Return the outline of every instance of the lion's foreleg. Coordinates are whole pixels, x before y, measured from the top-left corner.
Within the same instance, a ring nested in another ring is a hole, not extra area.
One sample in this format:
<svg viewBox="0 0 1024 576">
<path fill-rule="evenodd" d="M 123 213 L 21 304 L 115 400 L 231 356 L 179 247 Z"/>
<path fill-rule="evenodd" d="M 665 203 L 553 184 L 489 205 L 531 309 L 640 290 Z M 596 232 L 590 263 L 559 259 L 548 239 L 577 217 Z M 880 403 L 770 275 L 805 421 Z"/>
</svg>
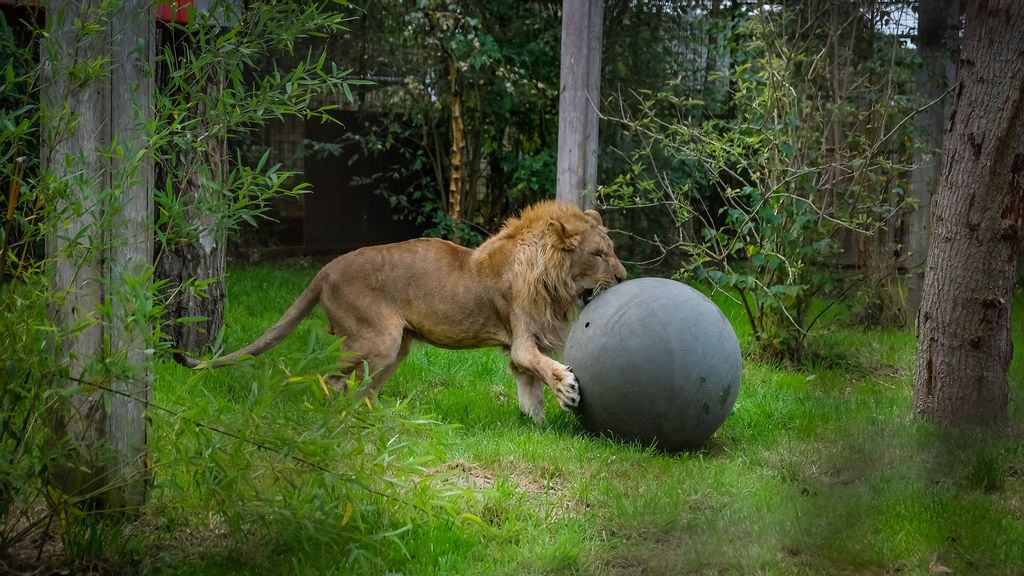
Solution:
<svg viewBox="0 0 1024 576">
<path fill-rule="evenodd" d="M 579 405 L 580 396 L 578 380 L 569 367 L 549 358 L 540 351 L 532 338 L 525 338 L 514 341 L 511 347 L 510 354 L 512 363 L 534 375 L 548 384 L 552 389 L 556 398 L 563 409 L 569 410 Z"/>
<path fill-rule="evenodd" d="M 521 368 L 510 362 L 509 369 L 513 375 L 517 385 L 518 398 L 521 411 L 538 423 L 544 422 L 544 405 L 543 382 L 532 373 Z"/>
</svg>

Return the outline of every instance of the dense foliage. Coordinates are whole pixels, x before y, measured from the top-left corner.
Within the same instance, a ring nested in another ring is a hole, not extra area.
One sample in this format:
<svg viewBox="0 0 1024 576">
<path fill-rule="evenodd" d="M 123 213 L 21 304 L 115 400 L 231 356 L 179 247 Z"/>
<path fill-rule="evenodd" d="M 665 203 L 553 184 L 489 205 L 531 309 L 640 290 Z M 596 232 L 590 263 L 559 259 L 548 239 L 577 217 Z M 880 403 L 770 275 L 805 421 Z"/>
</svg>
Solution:
<svg viewBox="0 0 1024 576">
<path fill-rule="evenodd" d="M 359 110 L 379 112 L 384 117 L 365 133 L 347 133 L 340 142 L 306 142 L 310 154 L 335 154 L 340 161 L 359 162 L 383 149 L 398 150 L 407 160 L 394 167 L 417 182 L 408 189 L 394 189 L 393 182 L 406 180 L 391 172 L 376 174 L 377 192 L 388 198 L 399 214 L 417 221 L 435 236 L 457 235 L 469 245 L 495 230 L 506 217 L 532 202 L 549 197 L 554 189 L 562 2 L 555 0 L 508 2 L 493 0 L 370 0 L 358 24 L 334 41 L 325 42 L 333 59 L 355 63 L 355 75 L 374 81 L 374 86 L 355 92 Z M 696 3 L 678 0 L 667 2 L 608 0 L 605 4 L 609 22 L 604 43 L 603 94 L 658 88 L 695 65 L 690 52 L 668 49 L 693 34 L 702 39 L 708 32 L 705 22 L 692 16 Z M 457 141 L 462 143 L 462 199 L 458 215 L 449 212 L 449 191 L 452 172 L 452 148 L 457 139 L 451 118 L 457 104 L 463 120 Z M 608 149 L 606 175 L 616 171 L 616 154 Z M 608 123 L 607 142 L 617 141 L 618 127 Z"/>
<path fill-rule="evenodd" d="M 823 312 L 857 286 L 857 277 L 842 273 L 843 261 L 866 277 L 878 266 L 895 275 L 895 245 L 881 243 L 874 253 L 857 242 L 890 239 L 897 211 L 904 201 L 902 187 L 910 152 L 906 144 L 915 104 L 908 94 L 910 51 L 875 29 L 879 15 L 856 6 L 821 3 L 820 11 L 808 6 L 780 11 L 753 11 L 732 22 L 727 76 L 726 111 L 715 114 L 699 95 L 678 88 L 636 95 L 637 111 L 620 118 L 632 138 L 629 168 L 602 191 L 605 203 L 669 217 L 671 224 L 654 230 L 663 237 L 645 236 L 656 257 L 681 258 L 681 275 L 708 281 L 739 299 L 762 352 L 773 358 L 800 360 L 807 336 Z"/>
<path fill-rule="evenodd" d="M 920 103 L 910 96 L 914 53 L 891 34 L 907 7 L 866 3 L 799 2 L 772 10 L 756 4 L 693 1 L 627 2 L 607 1 L 602 63 L 600 182 L 604 207 L 624 208 L 612 215 L 621 252 L 639 265 L 709 280 L 746 303 L 763 351 L 771 357 L 798 359 L 822 309 L 811 304 L 857 295 L 865 322 L 904 323 L 898 231 L 909 159 L 910 117 Z M 307 141 L 308 153 L 335 155 L 342 161 L 360 162 L 382 150 L 397 150 L 406 160 L 370 178 L 398 215 L 416 220 L 428 233 L 474 243 L 522 206 L 553 194 L 557 135 L 561 2 L 518 2 L 410 0 L 368 3 L 357 27 L 326 43 L 332 58 L 356 62 L 354 73 L 375 83 L 356 93 L 358 109 L 381 114 L 367 131 L 347 133 L 340 142 Z M 449 195 L 456 156 L 462 192 L 457 214 L 453 213 Z"/>
<path fill-rule="evenodd" d="M 118 2 L 68 15 L 56 9 L 47 16 L 47 28 L 37 28 L 33 10 L 16 27 L 0 19 L 0 83 L 0 181 L 5 189 L 0 211 L 0 566 L 0 572 L 39 557 L 53 535 L 59 536 L 65 562 L 83 572 L 139 562 L 140 543 L 126 535 L 147 518 L 143 510 L 111 510 L 96 495 L 111 487 L 102 471 L 112 451 L 102 432 L 77 439 L 53 434 L 55 418 L 78 419 L 93 427 L 91 412 L 66 416 L 70 400 L 88 396 L 107 406 L 119 393 L 115 383 L 125 378 L 151 378 L 151 365 L 129 361 L 128 351 L 104 343 L 98 353 L 78 353 L 62 344 L 97 326 L 107 334 L 114 320 L 141 328 L 147 358 L 159 357 L 169 346 L 158 329 L 166 295 L 149 265 L 139 274 L 87 277 L 86 268 L 103 270 L 111 251 L 127 241 L 115 223 L 129 186 L 140 179 L 143 162 L 155 163 L 161 176 L 152 188 L 156 213 L 148 232 L 157 238 L 155 260 L 176 243 L 202 241 L 203 233 L 220 233 L 262 216 L 270 198 L 301 192 L 304 186 L 285 183 L 289 175 L 263 158 L 247 164 L 238 153 L 212 161 L 218 140 L 252 131 L 270 119 L 291 115 L 327 117 L 321 96 L 350 97 L 359 81 L 315 51 L 295 52 L 299 39 L 339 33 L 352 20 L 347 2 L 267 2 L 215 3 L 210 11 L 194 13 L 187 24 L 168 24 L 162 33 L 168 38 L 145 77 L 158 77 L 154 118 L 146 123 L 141 148 L 123 141 L 100 141 L 96 150 L 57 151 L 57 144 L 69 138 L 82 118 L 73 105 L 75 94 L 109 81 L 111 58 L 91 49 L 119 33 L 112 25 Z M 349 549 L 354 565 L 373 564 L 379 541 L 418 517 L 453 519 L 430 487 L 417 484 L 428 449 L 417 448 L 419 431 L 426 423 L 393 406 L 363 412 L 354 398 L 335 395 L 320 377 L 332 368 L 298 361 L 283 382 L 278 374 L 250 374 L 246 400 L 214 412 L 182 401 L 148 403 L 146 413 L 151 430 L 168 443 L 153 442 L 148 463 L 153 520 L 169 529 L 177 521 L 192 529 L 196 504 L 210 515 L 206 520 L 238 545 L 267 540 L 267 533 L 288 534 L 290 544 L 310 551 L 322 547 Z M 99 284 L 99 302 L 75 310 L 71 322 L 55 321 L 53 312 L 63 300 Z M 293 65 L 268 73 L 254 74 L 254 66 L 270 53 L 291 53 Z M 69 469 L 91 479 L 89 490 L 74 494 L 53 478 Z M 53 286 L 58 259 L 82 277 L 66 286 Z M 45 96 L 41 74 L 49 84 L 68 87 L 57 99 Z M 215 217 L 207 222 L 188 215 L 200 197 L 199 213 Z M 200 373 L 189 385 L 200 392 L 208 379 Z M 207 193 L 197 196 L 186 193 L 196 181 Z M 56 45 L 52 38 L 70 38 L 73 45 Z M 176 289 L 202 291 L 201 282 Z M 72 32 L 61 37 L 55 29 L 62 25 Z"/>
</svg>

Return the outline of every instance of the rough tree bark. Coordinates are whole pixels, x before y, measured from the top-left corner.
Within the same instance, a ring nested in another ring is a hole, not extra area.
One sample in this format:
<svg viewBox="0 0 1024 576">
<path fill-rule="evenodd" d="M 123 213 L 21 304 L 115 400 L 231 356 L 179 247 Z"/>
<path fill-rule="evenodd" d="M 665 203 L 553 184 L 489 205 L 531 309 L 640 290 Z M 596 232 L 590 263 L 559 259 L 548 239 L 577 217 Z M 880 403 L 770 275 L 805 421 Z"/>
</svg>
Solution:
<svg viewBox="0 0 1024 576">
<path fill-rule="evenodd" d="M 909 318 L 915 318 L 920 307 L 925 265 L 929 241 L 932 197 L 940 179 L 942 165 L 941 154 L 947 118 L 951 110 L 952 95 L 917 114 L 914 119 L 917 137 L 913 154 L 913 167 L 907 193 L 917 207 L 907 215 L 904 244 L 907 273 L 907 310 Z M 915 76 L 915 90 L 924 102 L 932 102 L 945 94 L 954 83 L 956 71 L 955 60 L 960 24 L 960 0 L 921 0 L 918 12 L 918 32 L 915 42 L 922 64 Z"/>
<path fill-rule="evenodd" d="M 215 342 L 223 327 L 225 294 L 223 281 L 226 261 L 226 236 L 218 229 L 216 217 L 201 209 L 203 196 L 213 192 L 210 184 L 197 177 L 190 177 L 181 194 L 187 204 L 186 217 L 197 224 L 198 234 L 195 242 L 164 247 L 158 256 L 155 277 L 167 281 L 164 332 L 177 349 L 194 354 L 205 352 Z M 211 151 L 207 162 L 213 169 L 223 159 Z M 193 279 L 204 286 L 200 291 L 194 288 Z"/>
<path fill-rule="evenodd" d="M 918 321 L 918 346 L 915 360 L 914 409 L 918 416 L 943 424 L 1000 425 L 1007 420 L 1008 381 L 1007 373 L 1012 354 L 1010 315 L 1015 268 L 1024 238 L 1024 3 L 1013 0 L 992 0 L 967 3 L 966 25 L 959 64 L 958 85 L 950 129 L 946 137 L 943 168 L 935 202 L 922 303 Z"/>
<path fill-rule="evenodd" d="M 198 163 L 203 166 L 202 171 L 188 166 L 196 159 L 180 159 L 182 166 L 159 166 L 157 180 L 162 186 L 168 170 L 172 171 L 172 181 L 180 183 L 180 194 L 185 206 L 185 219 L 195 225 L 195 237 L 192 242 L 162 246 L 156 257 L 155 277 L 166 281 L 166 295 L 164 332 L 177 349 L 187 353 L 198 354 L 204 352 L 215 342 L 223 327 L 225 298 L 224 281 L 226 258 L 226 234 L 219 224 L 218 216 L 205 209 L 212 201 L 212 195 L 219 194 L 226 160 L 225 138 L 221 137 L 209 138 L 207 148 L 199 152 Z M 215 71 L 206 81 L 206 91 L 215 95 L 223 91 L 223 74 Z M 180 169 L 189 175 L 183 182 L 175 178 L 173 173 Z M 201 105 L 197 105 L 196 115 L 201 117 L 204 113 Z M 196 291 L 194 281 L 204 286 Z"/>
<path fill-rule="evenodd" d="M 563 0 L 562 21 L 558 146 L 556 188 L 556 198 L 588 207 L 593 200 L 591 195 L 596 189 L 597 170 L 598 108 L 600 101 L 600 72 L 604 1 L 600 0 Z"/>
<path fill-rule="evenodd" d="M 68 368 L 69 386 L 74 390 L 86 382 L 102 385 L 116 392 L 85 386 L 50 414 L 50 426 L 66 450 L 64 461 L 50 470 L 49 482 L 66 494 L 87 499 L 95 509 L 133 510 L 144 504 L 147 483 L 145 409 L 150 390 L 148 319 L 131 313 L 133 292 L 125 287 L 144 280 L 151 261 L 152 178 L 151 163 L 135 155 L 146 147 L 145 121 L 152 116 L 153 11 L 147 0 L 126 0 L 103 20 L 109 6 L 98 0 L 67 0 L 48 3 L 48 34 L 42 49 L 42 102 L 45 116 L 41 149 L 45 172 L 68 183 L 67 193 L 59 196 L 57 223 L 47 239 L 47 254 L 54 264 L 52 313 L 56 326 L 64 333 L 57 351 Z M 109 64 L 110 75 L 81 82 L 68 71 L 89 61 Z M 101 28 L 83 35 L 76 22 L 95 22 Z M 115 141 L 120 152 L 105 160 L 105 153 Z M 117 22 L 116 30 L 101 27 L 106 22 Z M 61 118 L 64 106 L 75 118 Z M 112 370 L 100 368 L 106 364 L 118 367 Z"/>
</svg>

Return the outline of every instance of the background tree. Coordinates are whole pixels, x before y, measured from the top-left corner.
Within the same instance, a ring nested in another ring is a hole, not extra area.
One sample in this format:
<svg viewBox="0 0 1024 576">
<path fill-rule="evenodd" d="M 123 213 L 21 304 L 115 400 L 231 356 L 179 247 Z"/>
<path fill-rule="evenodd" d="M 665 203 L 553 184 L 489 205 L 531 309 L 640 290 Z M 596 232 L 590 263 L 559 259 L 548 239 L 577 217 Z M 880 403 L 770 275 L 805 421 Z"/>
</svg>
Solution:
<svg viewBox="0 0 1024 576">
<path fill-rule="evenodd" d="M 894 15 L 890 7 L 875 4 L 810 1 L 787 4 L 779 11 L 738 11 L 730 26 L 734 55 L 724 107 L 701 99 L 710 82 L 672 83 L 657 91 L 635 95 L 638 104 L 620 108 L 621 127 L 629 136 L 630 163 L 602 195 L 605 204 L 639 210 L 648 223 L 628 227 L 639 231 L 651 257 L 676 267 L 680 276 L 701 279 L 741 301 L 761 352 L 770 358 L 801 361 L 809 332 L 832 304 L 852 294 L 853 278 L 868 279 L 879 294 L 871 294 L 872 318 L 882 318 L 882 309 L 901 307 L 897 285 L 893 217 L 902 199 L 899 183 L 906 151 L 902 146 L 913 110 L 905 64 L 912 54 L 897 39 L 881 30 Z M 720 76 L 711 72 L 710 85 L 720 84 Z"/>
<path fill-rule="evenodd" d="M 289 181 L 290 174 L 268 164 L 266 154 L 250 158 L 228 151 L 228 140 L 239 140 L 268 121 L 290 115 L 332 121 L 327 114 L 341 97 L 351 96 L 349 70 L 327 61 L 324 50 L 297 52 L 309 37 L 328 37 L 343 30 L 349 18 L 344 6 L 333 2 L 287 3 L 270 1 L 242 4 L 234 0 L 220 0 L 205 11 L 193 11 L 187 24 L 171 24 L 164 32 L 166 41 L 157 61 L 161 84 L 156 95 L 158 120 L 168 130 L 154 141 L 159 176 L 157 184 L 158 238 L 155 273 L 162 287 L 166 306 L 164 333 L 182 351 L 197 352 L 216 344 L 223 322 L 224 298 L 223 280 L 228 233 L 241 221 L 252 224 L 267 211 L 269 198 L 300 193 L 305 185 Z M 277 57 L 287 64 L 267 70 L 260 68 Z"/>
<path fill-rule="evenodd" d="M 1007 420 L 1008 385 L 1007 372 L 1013 351 L 1010 329 L 1012 293 L 1016 265 L 1024 240 L 1024 4 L 1008 0 L 968 2 L 965 14 L 965 30 L 958 73 L 956 98 L 950 129 L 945 140 L 943 168 L 932 217 L 932 230 L 921 309 L 918 319 L 918 345 L 915 361 L 914 410 L 920 417 L 946 424 L 1001 425 Z"/>
<path fill-rule="evenodd" d="M 226 262 L 227 230 L 220 224 L 218 213 L 209 208 L 217 203 L 223 188 L 228 151 L 224 125 L 219 131 L 199 140 L 194 148 L 179 147 L 164 154 L 157 168 L 157 182 L 171 184 L 173 192 L 183 205 L 182 221 L 191 223 L 188 233 L 175 237 L 168 234 L 155 256 L 155 276 L 165 287 L 165 337 L 179 349 L 191 353 L 201 353 L 213 345 L 222 330 L 225 304 L 224 279 Z M 225 61 L 212 60 L 194 71 L 185 93 L 172 74 L 180 69 L 187 44 L 203 46 L 199 31 L 215 33 L 221 26 L 207 14 L 195 13 L 192 26 L 171 25 L 159 28 L 160 41 L 164 47 L 157 72 L 157 84 L 161 92 L 161 100 L 176 98 L 200 89 L 202 95 L 187 112 L 200 122 L 215 111 L 208 108 L 223 97 L 225 88 Z"/>
<path fill-rule="evenodd" d="M 914 202 L 906 218 L 905 246 L 907 275 L 907 306 L 910 318 L 915 318 L 920 306 L 925 264 L 930 236 L 931 203 L 940 178 L 942 165 L 941 154 L 947 119 L 951 110 L 953 99 L 950 89 L 956 78 L 956 51 L 959 42 L 960 20 L 960 0 L 921 0 L 918 5 L 918 29 L 915 41 L 921 64 L 914 77 L 914 91 L 923 104 L 934 103 L 915 115 L 915 139 L 913 167 L 908 184 L 908 197 Z"/>
<path fill-rule="evenodd" d="M 432 235 L 448 236 L 452 227 L 461 227 L 460 236 L 469 242 L 497 229 L 505 218 L 530 203 L 550 196 L 556 187 L 556 154 L 558 138 L 559 60 L 563 3 L 559 0 L 508 2 L 497 0 L 447 0 L 386 2 L 373 0 L 365 4 L 366 15 L 343 39 L 327 47 L 337 60 L 358 62 L 357 74 L 375 81 L 375 87 L 356 94 L 360 111 L 380 113 L 380 120 L 369 135 L 349 134 L 341 142 L 309 142 L 309 153 L 330 153 L 355 163 L 382 147 L 401 150 L 410 173 L 427 176 L 410 190 L 393 191 L 394 173 L 374 175 L 379 191 L 394 204 L 396 213 L 417 221 Z M 600 60 L 601 96 L 593 101 L 601 106 L 611 93 L 648 90 L 673 81 L 686 69 L 686 79 L 703 77 L 704 67 L 692 62 L 690 50 L 698 52 L 709 30 L 695 14 L 705 3 L 691 1 L 605 0 L 603 12 L 614 26 L 607 26 Z M 458 94 L 463 129 L 460 216 L 454 221 L 450 208 L 453 94 Z M 597 182 L 608 178 L 623 165 L 615 146 L 622 142 L 617 125 L 599 120 L 603 142 Z M 456 62 L 458 91 L 453 93 L 449 64 Z"/>
<path fill-rule="evenodd" d="M 335 57 L 359 61 L 363 75 L 377 79 L 378 86 L 362 95 L 361 109 L 382 112 L 387 119 L 373 134 L 348 140 L 358 151 L 344 150 L 348 159 L 362 158 L 379 146 L 397 147 L 400 142 L 416 142 L 416 148 L 401 150 L 411 158 L 407 165 L 416 171 L 427 166 L 429 175 L 410 191 L 391 191 L 392 174 L 379 174 L 380 193 L 389 198 L 399 213 L 422 224 L 431 235 L 450 236 L 456 228 L 461 239 L 472 244 L 510 213 L 554 187 L 554 151 L 558 124 L 551 115 L 557 108 L 559 1 L 509 3 L 488 0 L 464 1 L 437 0 L 429 2 L 370 2 L 367 16 L 348 42 L 333 46 Z M 453 210 L 452 190 L 458 190 L 458 215 Z M 349 55 L 357 47 L 360 55 Z"/>
</svg>

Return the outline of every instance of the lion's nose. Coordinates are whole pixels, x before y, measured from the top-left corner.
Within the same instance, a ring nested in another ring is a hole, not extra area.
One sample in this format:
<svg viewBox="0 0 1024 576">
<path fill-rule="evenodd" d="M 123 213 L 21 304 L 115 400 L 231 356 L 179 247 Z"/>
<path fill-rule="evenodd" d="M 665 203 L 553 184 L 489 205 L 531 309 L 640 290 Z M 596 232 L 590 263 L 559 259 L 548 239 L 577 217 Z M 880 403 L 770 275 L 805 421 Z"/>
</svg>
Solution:
<svg viewBox="0 0 1024 576">
<path fill-rule="evenodd" d="M 615 273 L 615 278 L 618 284 L 622 282 L 626 279 L 627 275 L 626 271 L 623 269 L 620 275 L 620 273 Z"/>
</svg>

